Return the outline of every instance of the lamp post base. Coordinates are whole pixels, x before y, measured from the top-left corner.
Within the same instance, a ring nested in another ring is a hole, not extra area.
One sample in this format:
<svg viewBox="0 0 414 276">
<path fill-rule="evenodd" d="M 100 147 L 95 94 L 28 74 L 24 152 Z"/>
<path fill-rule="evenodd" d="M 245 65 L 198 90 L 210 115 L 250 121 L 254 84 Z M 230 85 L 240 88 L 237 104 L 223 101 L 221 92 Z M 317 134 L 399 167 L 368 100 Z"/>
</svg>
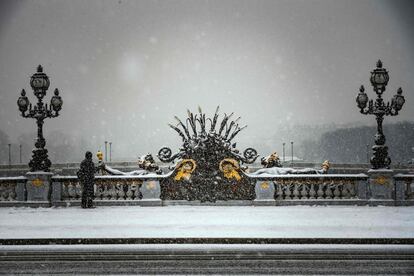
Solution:
<svg viewBox="0 0 414 276">
<path fill-rule="evenodd" d="M 51 161 L 48 158 L 48 153 L 47 149 L 41 148 L 37 148 L 32 151 L 33 153 L 32 158 L 29 163 L 30 170 L 33 172 L 38 171 L 50 172 Z"/>
<path fill-rule="evenodd" d="M 373 169 L 388 169 L 390 168 L 391 160 L 388 156 L 388 147 L 384 145 L 374 145 L 372 149 L 373 149 L 374 153 L 373 152 L 373 157 L 371 157 L 370 162 L 372 166 Z"/>
<path fill-rule="evenodd" d="M 48 172 L 36 171 L 38 172 L 28 172 L 27 175 L 26 189 L 27 191 L 27 201 L 40 201 L 49 202 L 50 196 L 50 188 L 52 173 Z"/>
<path fill-rule="evenodd" d="M 368 171 L 369 179 L 369 193 L 368 198 L 375 199 L 392 199 L 393 197 L 394 186 L 393 181 L 393 177 L 394 173 L 393 170 L 385 169 L 378 169 L 376 170 L 372 169 Z"/>
</svg>

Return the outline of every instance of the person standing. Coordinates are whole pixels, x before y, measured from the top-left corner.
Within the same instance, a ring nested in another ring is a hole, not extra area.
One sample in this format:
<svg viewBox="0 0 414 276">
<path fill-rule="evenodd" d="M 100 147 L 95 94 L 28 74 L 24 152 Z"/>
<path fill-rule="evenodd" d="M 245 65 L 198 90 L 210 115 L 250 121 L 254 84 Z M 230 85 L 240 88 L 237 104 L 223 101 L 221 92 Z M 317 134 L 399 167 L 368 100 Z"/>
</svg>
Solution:
<svg viewBox="0 0 414 276">
<path fill-rule="evenodd" d="M 81 162 L 79 172 L 78 170 L 77 175 L 83 189 L 82 191 L 81 206 L 83 208 L 93 208 L 94 190 L 94 178 L 95 172 L 99 169 L 95 167 L 95 166 L 92 160 L 92 154 L 89 150 L 85 154 L 85 159 Z"/>
</svg>

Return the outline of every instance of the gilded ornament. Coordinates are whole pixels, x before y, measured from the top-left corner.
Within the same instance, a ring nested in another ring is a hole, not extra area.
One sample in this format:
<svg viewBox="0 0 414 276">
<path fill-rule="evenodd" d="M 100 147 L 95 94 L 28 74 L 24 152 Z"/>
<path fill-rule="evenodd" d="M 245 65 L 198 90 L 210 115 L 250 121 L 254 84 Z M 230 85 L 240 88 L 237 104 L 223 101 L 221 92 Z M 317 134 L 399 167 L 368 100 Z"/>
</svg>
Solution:
<svg viewBox="0 0 414 276">
<path fill-rule="evenodd" d="M 235 179 L 238 181 L 242 180 L 241 179 L 241 177 L 238 171 L 240 171 L 240 167 L 237 161 L 237 160 L 231 158 L 228 158 L 224 159 L 220 162 L 219 167 L 220 171 L 223 172 L 225 178 L 229 179 L 230 180 Z"/>
<path fill-rule="evenodd" d="M 176 167 L 177 173 L 175 177 L 174 176 L 174 180 L 178 181 L 185 180 L 189 180 L 191 177 L 191 173 L 195 170 L 196 166 L 196 162 L 192 159 L 182 159 L 184 160 L 180 161 Z"/>
</svg>

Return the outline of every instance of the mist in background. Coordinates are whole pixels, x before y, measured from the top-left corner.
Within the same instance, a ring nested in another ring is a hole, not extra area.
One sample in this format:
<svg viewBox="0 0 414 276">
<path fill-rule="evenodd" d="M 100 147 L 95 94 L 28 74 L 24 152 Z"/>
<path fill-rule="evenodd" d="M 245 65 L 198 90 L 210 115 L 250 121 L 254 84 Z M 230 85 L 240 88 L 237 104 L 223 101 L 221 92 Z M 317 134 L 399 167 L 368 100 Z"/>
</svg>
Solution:
<svg viewBox="0 0 414 276">
<path fill-rule="evenodd" d="M 36 133 L 34 120 L 20 117 L 16 103 L 21 89 L 25 88 L 32 103 L 36 101 L 29 84 L 29 78 L 36 70 L 37 64 L 42 64 L 52 83 L 46 101 L 50 99 L 53 89 L 59 88 L 64 102 L 60 117 L 45 121 L 44 132 L 52 162 L 59 160 L 82 160 L 85 150 L 103 150 L 104 141 L 111 141 L 114 159 L 134 160 L 138 156 L 149 152 L 156 154 L 161 147 L 168 146 L 177 151 L 180 144 L 180 137 L 166 125 L 174 121 L 174 115 L 185 118 L 187 107 L 195 112 L 199 104 L 207 114 L 213 114 L 217 105 L 226 113 L 235 112 L 248 127 L 237 136 L 238 148 L 255 147 L 262 156 L 276 150 L 281 154 L 283 141 L 289 146 L 292 140 L 299 149 L 305 140 L 315 140 L 325 132 L 337 128 L 372 126 L 375 122 L 373 116 L 365 116 L 359 113 L 355 100 L 360 85 L 365 84 L 369 97 L 374 97 L 369 81 L 370 73 L 379 57 L 389 71 L 390 81 L 384 97 L 389 100 L 401 85 L 406 102 L 399 116 L 385 119 L 385 122 L 413 121 L 414 75 L 414 5 L 412 1 L 383 1 L 379 0 L 349 1 L 97 1 L 9 1 L 1 0 L 0 6 L 0 130 L 4 133 L 0 153 L 7 149 L 8 141 L 14 145 L 14 155 L 19 143 L 24 143 L 25 157 L 27 163 Z M 399 134 L 384 132 L 387 137 Z M 3 157 L 0 163 L 7 163 Z"/>
</svg>

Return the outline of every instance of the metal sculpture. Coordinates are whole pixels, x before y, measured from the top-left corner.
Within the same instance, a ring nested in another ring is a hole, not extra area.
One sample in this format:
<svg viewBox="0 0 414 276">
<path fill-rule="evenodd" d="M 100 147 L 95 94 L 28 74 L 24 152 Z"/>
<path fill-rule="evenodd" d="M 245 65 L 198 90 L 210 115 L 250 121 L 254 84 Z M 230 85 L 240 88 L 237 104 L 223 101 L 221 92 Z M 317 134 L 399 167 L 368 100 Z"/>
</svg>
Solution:
<svg viewBox="0 0 414 276">
<path fill-rule="evenodd" d="M 199 106 L 199 114 L 194 114 L 188 110 L 188 117 L 184 122 L 176 116 L 177 126 L 170 124 L 168 125 L 179 134 L 183 141 L 183 145 L 179 152 L 173 155 L 171 149 L 167 147 L 161 148 L 158 153 L 158 158 L 163 162 L 172 162 L 177 159 L 196 157 L 192 159 L 208 162 L 213 160 L 215 162 L 226 157 L 231 157 L 243 163 L 250 164 L 258 158 L 257 151 L 252 148 L 245 149 L 242 157 L 236 147 L 236 143 L 231 142 L 238 134 L 242 130 L 248 126 L 240 127 L 238 123 L 240 117 L 235 120 L 231 120 L 233 113 L 229 115 L 224 114 L 223 120 L 218 125 L 219 110 L 218 106 L 213 119 L 207 118 Z"/>
<path fill-rule="evenodd" d="M 122 175 L 126 176 L 137 175 L 160 174 L 162 173 L 162 172 L 158 165 L 156 164 L 154 159 L 151 154 L 144 155 L 139 158 L 138 161 L 138 167 L 141 169 L 128 172 L 124 172 L 113 168 L 109 166 L 104 162 L 103 161 L 103 153 L 99 151 L 98 150 L 97 156 L 99 160 L 99 165 L 98 167 L 101 172 L 105 174 L 106 173 L 110 175 Z"/>
<path fill-rule="evenodd" d="M 45 149 L 46 141 L 43 135 L 43 126 L 45 118 L 54 118 L 59 116 L 59 111 L 61 110 L 63 102 L 59 94 L 57 87 L 54 91 L 54 95 L 51 99 L 49 106 L 43 103 L 43 99 L 50 84 L 48 76 L 44 73 L 41 64 L 37 68 L 37 73 L 31 76 L 30 84 L 38 101 L 33 108 L 26 95 L 26 91 L 23 89 L 17 103 L 22 116 L 25 118 L 32 118 L 36 119 L 37 125 L 37 139 L 35 143 L 35 149 L 33 149 L 33 156 L 29 163 L 30 171 L 43 171 L 47 172 L 50 170 L 51 162 L 48 158 L 47 149 Z"/>
<path fill-rule="evenodd" d="M 386 139 L 384 134 L 382 125 L 384 116 L 397 116 L 405 102 L 405 100 L 403 96 L 401 87 L 397 90 L 397 94 L 393 96 L 391 103 L 389 102 L 385 103 L 382 97 L 382 95 L 385 90 L 389 80 L 389 76 L 387 70 L 381 66 L 383 66 L 380 59 L 377 63 L 377 68 L 372 71 L 370 80 L 374 91 L 377 95 L 377 97 L 374 104 L 373 99 L 369 100 L 363 85 L 361 85 L 359 94 L 356 99 L 358 107 L 360 108 L 360 112 L 365 115 L 375 115 L 377 123 L 377 132 L 375 135 L 375 144 L 372 148 L 374 153 L 370 160 L 373 169 L 378 169 L 389 168 L 391 161 L 388 155 L 388 148 L 385 144 Z M 368 109 L 366 107 L 368 102 Z"/>
<path fill-rule="evenodd" d="M 214 201 L 217 199 L 232 199 L 239 196 L 246 199 L 254 197 L 254 188 L 250 183 L 243 175 L 242 171 L 248 167 L 241 167 L 241 164 L 252 164 L 258 157 L 257 151 L 252 148 L 247 148 L 241 155 L 233 140 L 246 126 L 239 126 L 240 117 L 232 121 L 233 112 L 229 115 L 225 114 L 223 119 L 219 122 L 219 108 L 218 106 L 213 117 L 208 119 L 199 106 L 197 115 L 188 110 L 188 116 L 185 120 L 181 120 L 176 116 L 177 125 L 168 124 L 182 139 L 183 143 L 180 149 L 177 153 L 173 154 L 171 149 L 167 147 L 161 148 L 158 153 L 158 157 L 161 161 L 166 163 L 183 160 L 193 160 L 194 164 L 191 169 L 191 178 L 187 172 L 186 177 L 182 176 L 181 167 L 177 166 L 175 178 L 171 179 L 169 183 L 162 184 L 162 196 L 165 199 L 187 199 L 191 200 L 198 199 L 202 201 Z M 229 189 L 238 191 L 231 193 L 225 191 Z"/>
<path fill-rule="evenodd" d="M 262 164 L 264 168 L 278 167 L 282 167 L 282 165 L 279 157 L 276 151 L 268 156 L 262 158 L 261 160 L 261 164 Z"/>
</svg>

